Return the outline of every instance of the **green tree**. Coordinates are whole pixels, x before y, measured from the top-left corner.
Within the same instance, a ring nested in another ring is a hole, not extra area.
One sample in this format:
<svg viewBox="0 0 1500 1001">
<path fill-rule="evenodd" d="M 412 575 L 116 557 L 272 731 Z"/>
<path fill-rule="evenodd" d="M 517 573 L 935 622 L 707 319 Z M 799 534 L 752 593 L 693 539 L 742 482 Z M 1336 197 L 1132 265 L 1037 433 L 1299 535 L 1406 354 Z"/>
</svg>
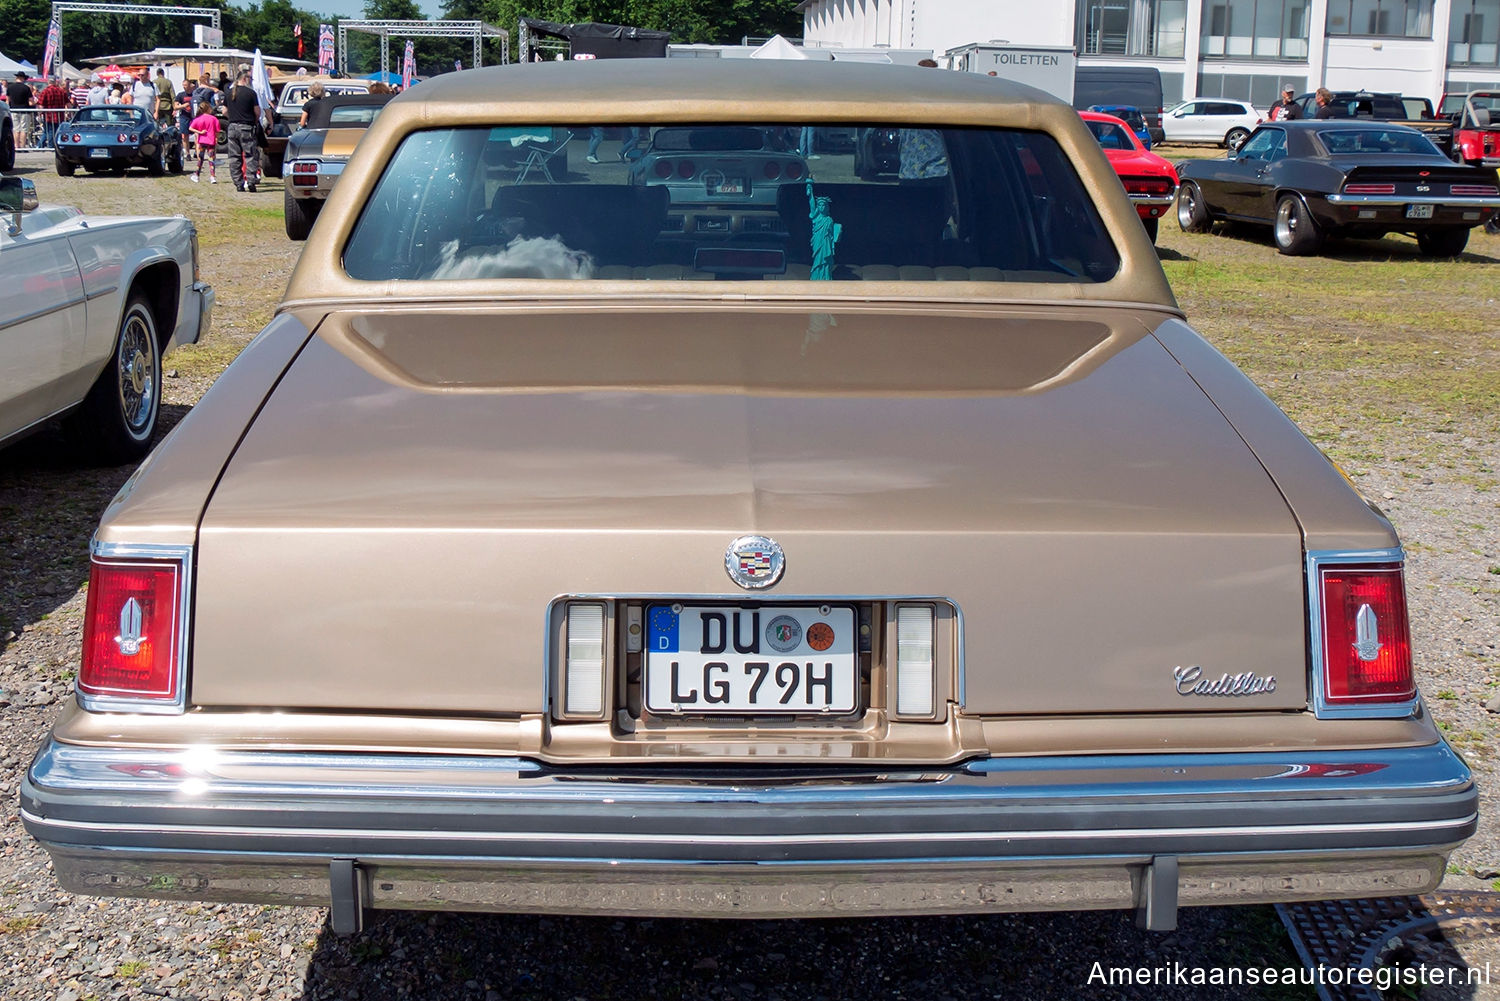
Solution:
<svg viewBox="0 0 1500 1001">
<path fill-rule="evenodd" d="M 0 43 L 0 50 L 13 59 L 30 61 L 40 66 L 45 46 L 45 40 L 50 17 L 50 3 L 46 0 L 0 0 L 0 24 L 5 25 L 3 43 Z"/>
</svg>

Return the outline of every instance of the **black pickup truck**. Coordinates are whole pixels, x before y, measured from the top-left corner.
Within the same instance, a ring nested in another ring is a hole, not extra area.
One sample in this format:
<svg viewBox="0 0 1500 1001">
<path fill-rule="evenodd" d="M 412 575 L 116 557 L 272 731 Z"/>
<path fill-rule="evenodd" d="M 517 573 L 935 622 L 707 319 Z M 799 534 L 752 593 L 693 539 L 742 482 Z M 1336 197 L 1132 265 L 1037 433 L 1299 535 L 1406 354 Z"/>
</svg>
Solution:
<svg viewBox="0 0 1500 1001">
<path fill-rule="evenodd" d="M 1453 123 L 1443 118 L 1410 118 L 1401 95 L 1389 93 L 1375 93 L 1363 91 L 1334 91 L 1330 105 L 1338 118 L 1353 118 L 1378 121 L 1388 121 L 1421 130 L 1445 155 L 1451 156 L 1453 143 Z M 1314 93 L 1306 93 L 1297 98 L 1304 118 L 1314 118 L 1317 110 Z"/>
</svg>

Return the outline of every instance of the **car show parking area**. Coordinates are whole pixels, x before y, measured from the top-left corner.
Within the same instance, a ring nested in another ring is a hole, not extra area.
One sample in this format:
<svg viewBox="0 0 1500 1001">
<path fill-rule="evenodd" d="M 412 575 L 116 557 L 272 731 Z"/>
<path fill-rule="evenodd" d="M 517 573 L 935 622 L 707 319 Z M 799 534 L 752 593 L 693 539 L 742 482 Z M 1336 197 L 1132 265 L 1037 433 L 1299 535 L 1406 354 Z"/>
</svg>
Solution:
<svg viewBox="0 0 1500 1001">
<path fill-rule="evenodd" d="M 132 469 L 88 467 L 57 428 L 49 428 L 0 452 L 0 889 L 0 981 L 7 999 L 182 998 L 490 999 L 495 998 L 816 998 L 1314 997 L 1308 986 L 1120 986 L 1099 976 L 1125 967 L 1296 967 L 1298 953 L 1270 907 L 1185 908 L 1173 933 L 1138 931 L 1131 913 L 1115 911 L 962 917 L 707 921 L 382 912 L 357 936 L 335 937 L 324 910 L 83 897 L 59 890 L 43 849 L 23 832 L 16 803 L 21 773 L 67 699 L 80 654 L 90 536 L 105 505 Z M 1262 230 L 1221 226 L 1206 234 L 1182 233 L 1173 214 L 1161 226 L 1157 248 L 1176 296 L 1197 329 L 1250 376 L 1393 522 L 1405 541 L 1412 640 L 1428 710 L 1479 778 L 1480 830 L 1454 855 L 1443 890 L 1484 890 L 1500 875 L 1500 822 L 1493 811 L 1500 709 L 1500 238 L 1476 229 L 1464 254 L 1450 260 L 1425 259 L 1410 236 L 1330 243 L 1317 258 L 1281 258 Z M 54 177 L 49 159 L 23 153 L 15 173 L 35 179 L 41 199 L 104 214 L 186 214 L 200 231 L 203 276 L 218 292 L 213 331 L 201 342 L 166 356 L 162 428 L 164 435 L 269 319 L 302 247 L 283 235 L 281 182 L 268 177 L 254 194 L 190 183 L 186 177 Z M 579 136 L 567 153 L 582 163 L 587 137 Z"/>
</svg>

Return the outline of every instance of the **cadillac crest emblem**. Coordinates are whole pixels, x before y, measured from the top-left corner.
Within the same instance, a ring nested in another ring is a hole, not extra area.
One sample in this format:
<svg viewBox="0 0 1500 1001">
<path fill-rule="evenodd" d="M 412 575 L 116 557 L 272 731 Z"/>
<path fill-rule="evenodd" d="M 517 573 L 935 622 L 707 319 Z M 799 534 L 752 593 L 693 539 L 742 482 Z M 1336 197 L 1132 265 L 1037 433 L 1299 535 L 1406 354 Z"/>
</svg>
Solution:
<svg viewBox="0 0 1500 1001">
<path fill-rule="evenodd" d="M 732 581 L 744 588 L 753 590 L 771 587 L 781 578 L 785 565 L 785 555 L 780 545 L 770 538 L 752 535 L 738 538 L 730 543 L 725 554 L 725 569 Z"/>
</svg>

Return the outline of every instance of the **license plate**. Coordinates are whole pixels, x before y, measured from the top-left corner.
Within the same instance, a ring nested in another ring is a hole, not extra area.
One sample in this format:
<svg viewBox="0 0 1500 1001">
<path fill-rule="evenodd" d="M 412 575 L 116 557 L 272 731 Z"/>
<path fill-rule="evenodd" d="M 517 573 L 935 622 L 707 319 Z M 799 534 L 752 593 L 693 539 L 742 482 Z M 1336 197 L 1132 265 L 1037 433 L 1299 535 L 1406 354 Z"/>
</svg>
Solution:
<svg viewBox="0 0 1500 1001">
<path fill-rule="evenodd" d="M 727 177 L 715 182 L 711 181 L 707 182 L 707 194 L 712 195 L 742 195 L 746 193 L 747 185 L 745 178 L 733 178 Z"/>
<path fill-rule="evenodd" d="M 1428 219 L 1433 217 L 1434 206 L 1430 204 L 1410 204 L 1406 206 L 1405 217 L 1409 219 Z"/>
<path fill-rule="evenodd" d="M 849 714 L 855 710 L 857 698 L 856 627 L 854 608 L 843 606 L 693 606 L 658 604 L 647 608 L 645 707 L 655 714 Z"/>
<path fill-rule="evenodd" d="M 109 158 L 112 154 L 110 149 L 106 148 L 89 148 L 89 156 L 92 158 Z"/>
</svg>

